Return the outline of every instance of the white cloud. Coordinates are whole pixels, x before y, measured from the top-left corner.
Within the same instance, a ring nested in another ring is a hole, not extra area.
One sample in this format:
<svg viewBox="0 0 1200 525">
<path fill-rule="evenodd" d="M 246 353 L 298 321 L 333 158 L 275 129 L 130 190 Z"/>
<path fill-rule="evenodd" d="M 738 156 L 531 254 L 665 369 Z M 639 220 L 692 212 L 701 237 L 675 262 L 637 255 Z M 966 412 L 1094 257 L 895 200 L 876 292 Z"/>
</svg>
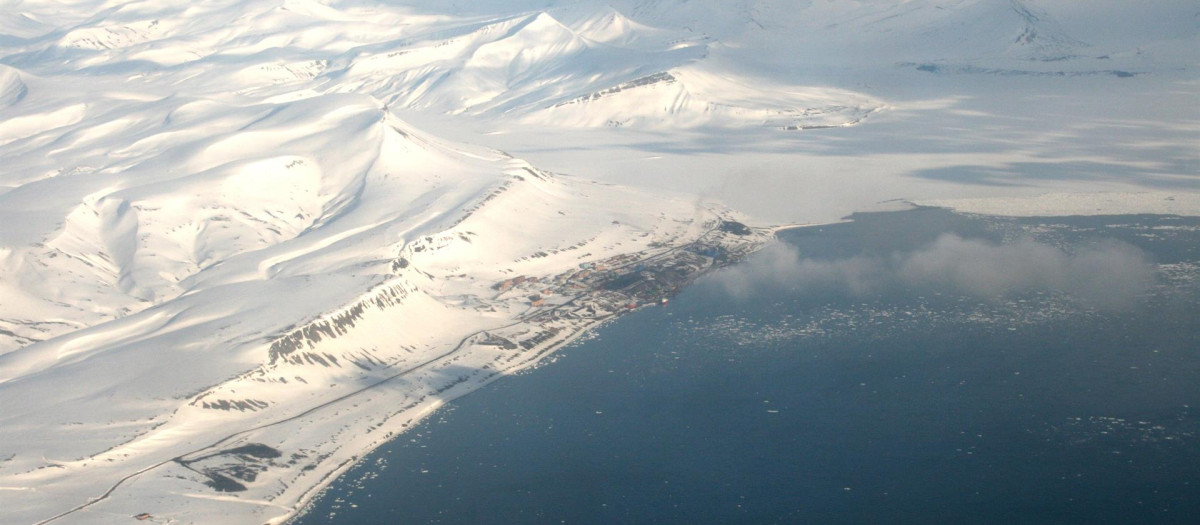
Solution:
<svg viewBox="0 0 1200 525">
<path fill-rule="evenodd" d="M 967 295 L 992 301 L 1035 291 L 1062 291 L 1092 305 L 1109 309 L 1121 309 L 1131 306 L 1155 281 L 1155 270 L 1145 253 L 1133 245 L 1112 241 L 1085 246 L 1071 253 L 1031 240 L 1000 244 L 948 234 L 917 250 L 888 256 L 856 257 L 833 260 L 820 260 L 803 257 L 795 247 L 780 242 L 768 247 L 751 260 L 719 275 L 716 280 L 732 297 L 745 298 L 767 287 L 787 286 L 803 290 L 833 290 L 860 296 L 897 290 L 921 293 L 934 291 Z"/>
</svg>

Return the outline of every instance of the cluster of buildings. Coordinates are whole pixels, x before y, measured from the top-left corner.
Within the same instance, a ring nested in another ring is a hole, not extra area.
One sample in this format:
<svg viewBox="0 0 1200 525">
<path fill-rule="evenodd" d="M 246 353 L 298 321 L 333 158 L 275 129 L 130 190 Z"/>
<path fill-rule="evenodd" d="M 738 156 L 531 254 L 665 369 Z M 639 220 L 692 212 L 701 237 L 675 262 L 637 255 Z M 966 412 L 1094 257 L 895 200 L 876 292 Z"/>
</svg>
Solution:
<svg viewBox="0 0 1200 525">
<path fill-rule="evenodd" d="M 703 249 L 703 254 L 695 250 L 679 249 L 652 256 L 639 258 L 638 254 L 624 254 L 601 261 L 581 263 L 579 267 L 549 278 L 519 276 L 496 283 L 493 288 L 502 294 L 516 290 L 524 295 L 532 307 L 555 306 L 573 302 L 577 306 L 590 305 L 596 314 L 634 308 L 641 305 L 666 303 L 666 298 L 675 293 L 690 280 L 717 263 L 718 251 Z M 556 296 L 563 300 L 551 300 Z"/>
<path fill-rule="evenodd" d="M 710 268 L 741 259 L 760 245 L 762 240 L 753 235 L 754 231 L 739 223 L 724 221 L 713 228 L 710 233 L 694 243 L 652 255 L 644 253 L 629 253 L 617 255 L 600 261 L 581 262 L 578 267 L 548 278 L 517 276 L 497 283 L 492 287 L 501 293 L 517 290 L 524 294 L 532 307 L 559 306 L 574 302 L 577 308 L 584 307 L 594 315 L 632 309 L 642 305 L 663 303 L 689 281 Z M 551 300 L 552 295 L 563 300 Z"/>
<path fill-rule="evenodd" d="M 736 223 L 721 223 L 695 243 L 653 253 L 647 252 L 619 255 L 600 261 L 582 262 L 578 267 L 551 277 L 536 277 L 518 276 L 497 283 L 492 287 L 502 295 L 512 292 L 527 300 L 531 308 L 524 318 L 527 323 L 489 334 L 481 344 L 498 346 L 502 348 L 547 351 L 559 342 L 595 324 L 641 306 L 666 303 L 670 297 L 693 279 L 713 268 L 726 265 L 741 259 L 759 247 L 767 237 Z"/>
</svg>

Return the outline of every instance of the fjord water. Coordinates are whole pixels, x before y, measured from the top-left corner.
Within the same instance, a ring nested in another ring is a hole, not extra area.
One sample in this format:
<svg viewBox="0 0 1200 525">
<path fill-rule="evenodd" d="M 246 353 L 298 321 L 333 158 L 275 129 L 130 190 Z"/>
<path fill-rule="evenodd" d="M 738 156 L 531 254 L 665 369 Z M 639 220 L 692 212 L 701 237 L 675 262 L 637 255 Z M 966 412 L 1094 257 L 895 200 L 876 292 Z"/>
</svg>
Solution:
<svg viewBox="0 0 1200 525">
<path fill-rule="evenodd" d="M 987 220 L 927 208 L 902 212 L 856 215 L 851 223 L 784 231 L 779 238 L 810 269 L 834 268 L 845 282 L 845 269 L 866 261 L 895 261 L 948 233 L 996 246 L 1026 237 L 1067 250 L 1117 241 L 1136 246 L 1160 267 L 1154 284 L 1132 304 L 1101 308 L 1037 286 L 997 298 L 913 285 L 841 286 L 777 264 L 762 264 L 770 249 L 742 265 L 786 275 L 731 279 L 741 267 L 703 279 L 663 308 L 645 308 L 600 329 L 596 338 L 574 345 L 534 372 L 507 378 L 457 400 L 415 429 L 369 455 L 328 489 L 296 523 L 997 523 L 1191 523 L 1200 512 L 1200 326 L 1195 265 L 1200 258 L 1200 220 L 1157 216 Z"/>
</svg>

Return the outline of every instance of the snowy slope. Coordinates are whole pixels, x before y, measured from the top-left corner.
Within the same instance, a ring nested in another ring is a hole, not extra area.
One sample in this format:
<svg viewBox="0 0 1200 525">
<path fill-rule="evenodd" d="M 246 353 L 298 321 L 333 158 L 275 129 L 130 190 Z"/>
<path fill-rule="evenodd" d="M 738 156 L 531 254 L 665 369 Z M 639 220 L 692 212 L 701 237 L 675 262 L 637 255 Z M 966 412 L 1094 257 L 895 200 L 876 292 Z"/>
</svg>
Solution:
<svg viewBox="0 0 1200 525">
<path fill-rule="evenodd" d="M 101 522 L 147 510 L 192 523 L 277 521 L 292 513 L 330 474 L 449 399 L 535 361 L 570 333 L 517 353 L 466 343 L 472 334 L 518 326 L 530 303 L 524 295 L 496 296 L 492 285 L 515 275 L 552 276 L 591 260 L 685 244 L 711 229 L 718 215 L 694 199 L 625 189 L 547 173 L 497 150 L 440 139 L 408 124 L 398 114 L 410 108 L 498 117 L 510 111 L 531 113 L 610 81 L 609 77 L 579 77 L 581 56 L 612 61 L 611 79 L 685 62 L 696 55 L 645 43 L 616 17 L 577 19 L 579 34 L 543 12 L 457 19 L 402 8 L 287 2 L 75 2 L 23 2 L 5 5 L 22 13 L 0 45 L 0 155 L 6 166 L 0 179 L 0 404 L 0 503 L 7 522 Z M 290 463 L 271 466 L 237 496 L 214 491 L 210 445 L 251 438 L 296 455 Z M 574 79 L 559 87 L 545 78 L 556 74 Z M 660 57 L 648 67 L 631 57 Z"/>
<path fill-rule="evenodd" d="M 582 128 L 631 126 L 646 129 L 666 129 L 758 126 L 787 130 L 850 126 L 860 122 L 873 112 L 883 109 L 881 103 L 863 95 L 840 89 L 781 86 L 767 80 L 730 79 L 698 67 L 687 67 L 648 75 L 559 103 L 526 117 L 521 122 L 536 125 Z"/>
<path fill-rule="evenodd" d="M 448 16 L 415 7 L 329 6 L 313 1 L 180 3 L 79 1 L 69 10 L 56 9 L 58 2 L 20 2 L 22 17 L 41 22 L 14 29 L 0 68 L 0 151 L 9 166 L 0 178 L 0 210 L 14 226 L 1 233 L 5 268 L 0 286 L 15 298 L 0 308 L 0 351 L 128 314 L 186 292 L 192 275 L 245 252 L 268 249 L 327 223 L 357 204 L 367 170 L 392 153 L 382 151 L 386 114 L 407 109 L 553 127 L 584 128 L 619 126 L 666 130 L 702 126 L 759 127 L 793 129 L 852 125 L 885 106 L 878 100 L 843 89 L 786 85 L 764 79 L 730 77 L 704 64 L 710 41 L 676 30 L 656 29 L 630 20 L 607 5 L 588 3 L 513 13 Z M 403 200 L 437 191 L 422 178 L 396 195 Z M 335 145 L 357 143 L 354 151 Z"/>
<path fill-rule="evenodd" d="M 705 59 L 669 69 L 666 73 L 698 71 L 741 85 L 725 91 L 750 95 L 763 86 L 773 93 L 794 92 L 804 101 L 774 103 L 771 108 L 802 107 L 800 114 L 820 115 L 822 89 L 844 107 L 877 107 L 860 126 L 777 134 L 777 128 L 706 123 L 692 126 L 619 126 L 625 106 L 609 112 L 604 97 L 594 100 L 595 113 L 562 111 L 555 118 L 582 120 L 607 114 L 606 128 L 560 126 L 544 133 L 537 114 L 513 124 L 486 122 L 475 125 L 488 142 L 545 167 L 618 182 L 669 188 L 691 187 L 772 222 L 825 222 L 894 199 L 1008 198 L 1085 192 L 1194 192 L 1199 174 L 1200 108 L 1200 11 L 1188 0 L 1135 3 L 1119 1 L 1009 0 L 739 0 L 723 2 L 668 0 L 612 0 L 609 4 L 637 24 L 680 32 L 693 42 L 704 42 Z M 675 100 L 666 83 L 641 91 L 656 105 L 630 106 L 643 122 L 656 122 L 656 110 Z M 670 87 L 680 94 L 701 91 L 681 84 Z M 801 122 L 799 127 L 822 128 L 833 122 Z M 446 126 L 438 132 L 467 139 L 454 128 Z M 422 125 L 438 126 L 436 119 L 422 119 Z M 642 100 L 633 90 L 628 100 Z"/>
<path fill-rule="evenodd" d="M 545 344 L 510 353 L 485 342 L 507 329 L 532 338 L 529 295 L 498 292 L 494 284 L 519 276 L 548 278 L 615 255 L 669 251 L 704 235 L 731 212 L 694 194 L 715 194 L 761 213 L 768 201 L 784 200 L 795 220 L 828 220 L 883 199 L 906 198 L 992 211 L 1019 202 L 958 200 L 1012 187 L 1025 192 L 1160 189 L 1125 212 L 1169 202 L 1174 213 L 1193 213 L 1196 174 L 1197 10 L 1187 2 L 1166 0 L 1135 10 L 1107 0 L 1091 11 L 1064 0 L 739 0 L 730 2 L 670 0 L 497 0 L 466 2 L 342 0 L 10 0 L 0 4 L 0 374 L 0 498 L 4 523 L 108 523 L 147 511 L 183 523 L 279 523 L 363 452 L 389 439 L 458 394 L 531 364 L 576 332 L 557 333 Z M 220 492 L 219 472 L 241 472 L 242 492 Z M 1037 211 L 1051 213 L 1065 198 L 1037 200 Z M 550 168 L 608 180 L 602 183 L 549 172 Z M 1068 172 L 1038 172 L 1052 162 Z"/>
<path fill-rule="evenodd" d="M 529 123 L 572 128 L 630 124 L 642 127 L 747 126 L 780 127 L 780 115 L 822 113 L 821 124 L 840 125 L 855 123 L 883 103 L 850 91 L 802 86 L 774 85 L 766 79 L 728 79 L 703 69 L 712 40 L 682 32 L 670 32 L 646 27 L 599 3 L 585 4 L 493 19 L 357 50 L 344 76 L 338 79 L 339 89 L 395 94 L 387 98 L 390 104 L 454 114 L 466 114 L 510 119 L 524 115 Z M 671 90 L 648 89 L 630 96 L 607 97 L 635 86 L 650 86 L 655 79 L 670 77 Z"/>
</svg>

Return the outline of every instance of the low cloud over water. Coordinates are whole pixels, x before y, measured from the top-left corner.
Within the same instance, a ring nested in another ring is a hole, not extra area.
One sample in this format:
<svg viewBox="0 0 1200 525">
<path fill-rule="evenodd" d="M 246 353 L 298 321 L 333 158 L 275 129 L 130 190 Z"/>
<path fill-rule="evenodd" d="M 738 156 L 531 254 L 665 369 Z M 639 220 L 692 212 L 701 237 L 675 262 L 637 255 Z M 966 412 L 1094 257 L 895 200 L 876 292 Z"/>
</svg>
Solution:
<svg viewBox="0 0 1200 525">
<path fill-rule="evenodd" d="M 1124 309 L 1132 306 L 1155 282 L 1155 268 L 1145 251 L 1126 243 L 1110 241 L 1084 246 L 1070 253 L 1049 245 L 1025 239 L 1005 245 L 947 234 L 916 250 L 883 256 L 862 256 L 833 260 L 812 259 L 802 254 L 791 244 L 777 243 L 765 249 L 750 261 L 720 274 L 716 282 L 735 298 L 747 298 L 757 291 L 777 286 L 846 293 L 857 296 L 897 292 L 939 292 L 966 295 L 992 301 L 1031 292 L 1046 291 L 1065 292 L 1091 305 L 1108 309 Z"/>
</svg>

